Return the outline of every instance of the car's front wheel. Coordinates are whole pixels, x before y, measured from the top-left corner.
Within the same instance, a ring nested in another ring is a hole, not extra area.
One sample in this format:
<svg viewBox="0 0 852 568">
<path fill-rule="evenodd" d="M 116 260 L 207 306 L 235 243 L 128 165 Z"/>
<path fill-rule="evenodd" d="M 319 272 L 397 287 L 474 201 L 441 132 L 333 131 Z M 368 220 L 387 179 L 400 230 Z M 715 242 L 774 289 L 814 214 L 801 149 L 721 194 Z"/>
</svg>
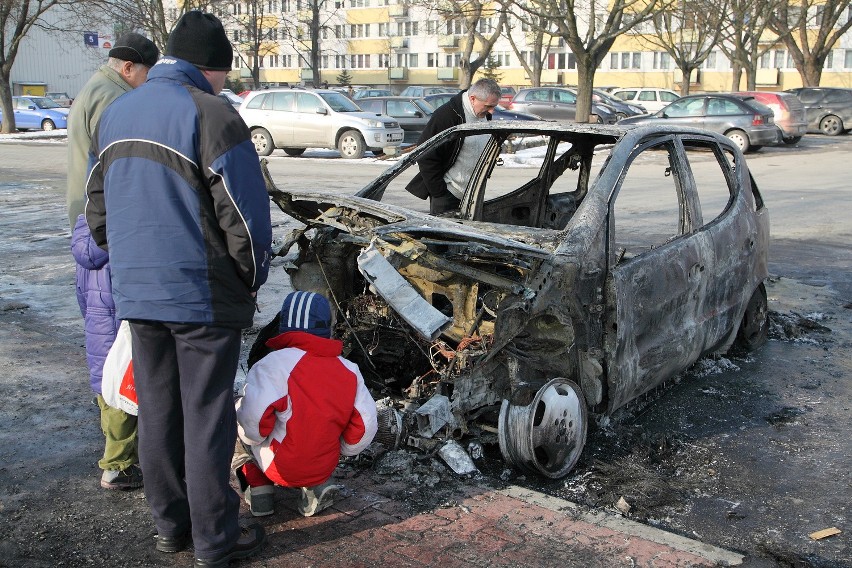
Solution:
<svg viewBox="0 0 852 568">
<path fill-rule="evenodd" d="M 740 130 L 732 130 L 725 134 L 743 153 L 749 152 L 750 144 L 747 134 L 744 131 Z"/>
<path fill-rule="evenodd" d="M 256 151 L 259 156 L 268 156 L 274 151 L 274 143 L 270 134 L 265 128 L 254 128 L 251 132 L 251 139 Z"/>
<path fill-rule="evenodd" d="M 498 420 L 498 439 L 501 453 L 507 462 L 517 467 L 554 479 L 561 479 L 575 466 L 582 452 L 586 438 L 587 426 L 587 412 L 582 391 L 574 382 L 564 378 L 556 378 L 542 386 L 528 405 L 516 405 L 507 400 L 503 400 Z"/>
<path fill-rule="evenodd" d="M 831 136 L 835 136 L 841 134 L 844 130 L 843 121 L 837 116 L 833 115 L 829 115 L 820 120 L 820 130 L 824 135 Z"/>
<path fill-rule="evenodd" d="M 365 152 L 365 144 L 363 138 L 359 132 L 355 130 L 348 130 L 341 136 L 338 142 L 338 149 L 342 157 L 348 159 L 358 159 L 362 158 Z"/>
<path fill-rule="evenodd" d="M 44 119 L 41 124 L 42 130 L 47 131 L 51 131 L 56 129 L 56 126 L 54 122 L 50 119 Z"/>
<path fill-rule="evenodd" d="M 306 149 L 304 148 L 283 148 L 283 151 L 289 156 L 296 157 L 300 156 L 304 153 Z"/>
</svg>

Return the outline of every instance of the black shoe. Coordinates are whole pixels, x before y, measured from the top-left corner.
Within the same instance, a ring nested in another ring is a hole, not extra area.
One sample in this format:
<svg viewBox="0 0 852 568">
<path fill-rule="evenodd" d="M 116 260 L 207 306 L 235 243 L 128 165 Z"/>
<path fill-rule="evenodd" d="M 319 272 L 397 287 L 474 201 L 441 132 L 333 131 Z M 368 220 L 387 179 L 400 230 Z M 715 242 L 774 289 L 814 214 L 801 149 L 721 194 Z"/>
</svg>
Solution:
<svg viewBox="0 0 852 568">
<path fill-rule="evenodd" d="M 186 534 L 178 536 L 166 536 L 156 535 L 156 550 L 165 553 L 177 553 L 183 551 L 187 546 L 192 536 L 187 532 Z"/>
<path fill-rule="evenodd" d="M 194 568 L 213 567 L 220 568 L 227 567 L 231 560 L 246 558 L 254 554 L 260 550 L 265 542 L 265 532 L 262 526 L 255 524 L 242 529 L 239 538 L 232 548 L 218 557 L 210 559 L 203 559 L 195 558 L 194 563 Z"/>
</svg>

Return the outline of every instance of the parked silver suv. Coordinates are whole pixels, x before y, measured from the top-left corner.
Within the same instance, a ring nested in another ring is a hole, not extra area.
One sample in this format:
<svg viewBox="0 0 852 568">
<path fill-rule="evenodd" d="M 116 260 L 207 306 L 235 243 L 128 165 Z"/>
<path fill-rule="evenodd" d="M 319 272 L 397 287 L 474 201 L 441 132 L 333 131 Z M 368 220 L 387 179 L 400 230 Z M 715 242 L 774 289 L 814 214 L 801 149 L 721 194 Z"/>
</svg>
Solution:
<svg viewBox="0 0 852 568">
<path fill-rule="evenodd" d="M 395 154 L 402 143 L 404 134 L 398 122 L 389 117 L 363 111 L 342 93 L 330 90 L 271 89 L 249 93 L 238 112 L 251 130 L 253 143 L 258 154 L 264 156 L 270 155 L 275 148 L 282 148 L 289 156 L 299 156 L 308 148 L 328 148 L 337 149 L 343 158 L 357 159 L 362 157 L 367 149 L 377 154 Z"/>
</svg>

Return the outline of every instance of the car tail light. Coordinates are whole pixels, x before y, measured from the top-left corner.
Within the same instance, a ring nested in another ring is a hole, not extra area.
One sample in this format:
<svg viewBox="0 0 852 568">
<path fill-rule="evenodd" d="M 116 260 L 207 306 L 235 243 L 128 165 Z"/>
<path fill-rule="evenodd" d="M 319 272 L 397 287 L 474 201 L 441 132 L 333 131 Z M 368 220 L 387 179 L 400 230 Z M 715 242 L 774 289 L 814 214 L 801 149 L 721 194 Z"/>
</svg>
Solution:
<svg viewBox="0 0 852 568">
<path fill-rule="evenodd" d="M 752 126 L 759 126 L 764 124 L 764 117 L 761 115 L 755 114 L 754 116 L 753 114 Z"/>
</svg>

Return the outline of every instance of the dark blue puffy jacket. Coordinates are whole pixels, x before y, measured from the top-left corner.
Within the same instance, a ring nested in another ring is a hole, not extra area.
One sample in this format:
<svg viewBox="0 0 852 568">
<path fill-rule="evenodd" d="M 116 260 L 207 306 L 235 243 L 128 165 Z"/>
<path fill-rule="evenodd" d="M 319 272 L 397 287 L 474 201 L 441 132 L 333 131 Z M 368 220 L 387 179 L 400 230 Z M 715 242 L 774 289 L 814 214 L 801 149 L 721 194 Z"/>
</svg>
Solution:
<svg viewBox="0 0 852 568">
<path fill-rule="evenodd" d="M 92 167 L 87 185 L 86 220 L 98 245 L 108 246 L 118 318 L 239 327 L 250 326 L 255 308 L 253 293 L 265 282 L 269 266 L 271 242 L 270 203 L 248 128 L 232 106 L 212 94 L 212 86 L 195 66 L 174 57 L 164 57 L 150 70 L 147 82 L 115 100 L 102 114 L 93 141 Z"/>
<path fill-rule="evenodd" d="M 76 289 L 77 299 L 84 319 L 87 362 L 90 372 L 90 387 L 97 393 L 101 393 L 102 374 L 105 358 L 115 339 L 120 322 L 116 317 L 116 310 L 112 294 L 109 255 L 94 242 L 84 216 L 79 215 L 72 236 L 71 246 L 72 254 L 76 261 Z"/>
</svg>

